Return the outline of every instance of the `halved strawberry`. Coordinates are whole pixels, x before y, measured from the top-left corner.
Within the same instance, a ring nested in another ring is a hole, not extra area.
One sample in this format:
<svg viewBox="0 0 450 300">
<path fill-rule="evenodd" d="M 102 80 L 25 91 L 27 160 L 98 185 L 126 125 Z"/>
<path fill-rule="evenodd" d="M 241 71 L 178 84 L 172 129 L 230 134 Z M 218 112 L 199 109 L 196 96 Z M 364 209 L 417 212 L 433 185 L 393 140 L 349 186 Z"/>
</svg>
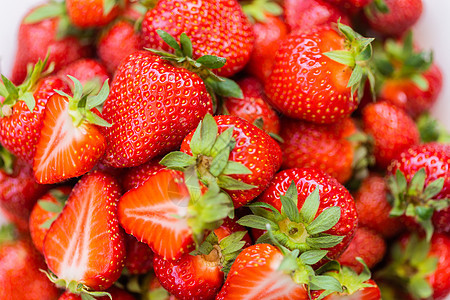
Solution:
<svg viewBox="0 0 450 300">
<path fill-rule="evenodd" d="M 74 81 L 75 88 L 73 97 L 61 91 L 51 97 L 48 101 L 44 114 L 40 137 L 38 142 L 34 159 L 33 169 L 36 179 L 40 183 L 56 183 L 66 179 L 82 175 L 91 170 L 103 154 L 106 147 L 105 139 L 96 125 L 109 126 L 98 114 L 96 107 L 103 103 L 110 91 L 106 81 L 97 96 L 83 95 L 81 83 L 73 77 L 69 77 Z"/>
<path fill-rule="evenodd" d="M 123 237 L 120 230 L 117 213 L 117 205 L 119 198 L 119 186 L 115 179 L 99 171 L 95 171 L 84 176 L 74 188 L 60 216 L 54 221 L 45 238 L 43 250 L 48 267 L 53 274 L 48 275 L 57 285 L 62 286 L 74 293 L 92 293 L 92 290 L 104 290 L 111 286 L 120 276 L 124 263 L 125 248 Z"/>
</svg>

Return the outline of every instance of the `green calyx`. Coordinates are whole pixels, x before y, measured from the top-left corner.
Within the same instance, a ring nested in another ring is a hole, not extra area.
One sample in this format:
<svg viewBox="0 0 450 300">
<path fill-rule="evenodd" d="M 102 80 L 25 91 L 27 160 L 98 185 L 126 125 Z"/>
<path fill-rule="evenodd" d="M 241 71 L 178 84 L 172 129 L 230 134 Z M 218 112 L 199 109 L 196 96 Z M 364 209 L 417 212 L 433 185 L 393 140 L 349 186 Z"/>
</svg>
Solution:
<svg viewBox="0 0 450 300">
<path fill-rule="evenodd" d="M 350 190 L 353 191 L 357 191 L 362 182 L 369 174 L 369 167 L 375 166 L 375 158 L 373 154 L 373 150 L 374 142 L 373 137 L 362 132 L 363 131 L 359 131 L 346 138 L 349 141 L 355 145 L 354 148 L 355 150 L 353 159 L 352 164 L 353 173 L 351 179 L 346 183 L 346 187 Z"/>
<path fill-rule="evenodd" d="M 434 118 L 428 113 L 424 113 L 417 119 L 416 124 L 418 128 L 422 142 L 425 143 L 436 141 L 442 143 L 450 143 L 450 132 L 446 129 L 444 125 Z"/>
<path fill-rule="evenodd" d="M 46 271 L 40 269 L 40 271 L 44 273 L 52 283 L 54 283 L 57 287 L 62 288 L 69 291 L 70 293 L 78 295 L 84 300 L 95 300 L 99 297 L 107 296 L 112 300 L 112 296 L 108 292 L 102 291 L 94 291 L 84 284 L 73 281 L 68 282 L 64 279 L 60 279 L 54 274 L 50 271 Z"/>
<path fill-rule="evenodd" d="M 83 86 L 75 77 L 68 75 L 68 76 L 74 83 L 73 97 L 64 92 L 56 89 L 55 92 L 69 100 L 69 115 L 71 116 L 74 126 L 77 127 L 81 125 L 85 121 L 99 126 L 110 127 L 111 125 L 94 112 L 93 109 L 101 109 L 102 105 L 109 95 L 109 91 L 108 80 L 106 80 L 97 95 L 91 95 L 91 91 L 83 91 Z"/>
<path fill-rule="evenodd" d="M 47 220 L 39 226 L 42 228 L 49 229 L 51 225 L 57 218 L 62 211 L 68 198 L 68 196 L 57 189 L 51 189 L 50 193 L 54 199 L 56 199 L 56 203 L 50 201 L 42 200 L 38 200 L 38 204 L 44 211 L 55 213 L 55 216 Z"/>
<path fill-rule="evenodd" d="M 419 239 L 416 234 L 411 235 L 406 247 L 403 246 L 398 243 L 393 246 L 391 252 L 392 262 L 379 272 L 377 276 L 388 281 L 395 282 L 396 285 L 408 290 L 416 299 L 429 299 L 433 294 L 433 290 L 427 279 L 427 277 L 434 273 L 437 267 L 439 257 L 429 255 L 430 245 L 426 239 Z"/>
<path fill-rule="evenodd" d="M 316 216 L 320 204 L 319 191 L 317 187 L 306 199 L 300 211 L 297 209 L 298 195 L 297 189 L 293 181 L 285 195 L 280 195 L 282 207 L 280 212 L 270 204 L 258 202 L 247 205 L 252 211 L 253 215 L 248 215 L 241 218 L 238 222 L 240 225 L 263 230 L 269 225 L 273 232 L 267 232 L 258 239 L 256 243 L 271 243 L 270 235 L 273 234 L 274 239 L 284 247 L 292 250 L 297 249 L 302 253 L 309 250 L 319 250 L 334 247 L 343 240 L 344 236 L 335 236 L 323 233 L 337 224 L 341 216 L 341 212 L 340 208 L 336 206 L 325 209 L 320 215 Z"/>
<path fill-rule="evenodd" d="M 179 67 L 184 68 L 197 74 L 203 80 L 208 91 L 213 99 L 215 106 L 217 102 L 216 96 L 231 97 L 242 99 L 243 95 L 241 90 L 237 83 L 227 78 L 216 75 L 212 70 L 220 68 L 224 66 L 226 62 L 225 58 L 209 55 L 202 56 L 195 60 L 193 57 L 194 56 L 192 43 L 188 36 L 184 33 L 181 34 L 179 38 L 179 42 L 172 36 L 168 33 L 162 30 L 157 30 L 158 34 L 163 41 L 174 50 L 174 54 L 163 51 L 152 49 L 146 49 L 149 51 L 160 56 L 164 59 L 169 61 Z"/>
<path fill-rule="evenodd" d="M 364 88 L 366 80 L 369 80 L 372 92 L 374 95 L 375 81 L 375 76 L 372 70 L 371 62 L 373 53 L 372 44 L 371 44 L 374 38 L 366 38 L 356 32 L 350 27 L 339 22 L 338 23 L 338 29 L 343 36 L 345 37 L 347 50 L 338 50 L 322 53 L 326 56 L 335 61 L 348 66 L 353 70 L 348 83 L 347 87 L 351 88 L 351 98 L 357 91 L 358 101 L 362 98 L 364 92 Z"/>
<path fill-rule="evenodd" d="M 172 152 L 168 154 L 161 160 L 160 164 L 174 170 L 185 171 L 189 168 L 193 168 L 199 180 L 209 187 L 212 184 L 227 190 L 245 190 L 254 188 L 254 186 L 247 184 L 232 177 L 229 175 L 246 174 L 251 174 L 252 172 L 242 164 L 234 161 L 229 160 L 229 155 L 234 148 L 236 143 L 233 135 L 234 126 L 229 128 L 220 134 L 218 134 L 218 127 L 212 115 L 207 114 L 199 124 L 192 137 L 190 145 L 192 156 L 180 151 Z"/>
<path fill-rule="evenodd" d="M 3 103 L 0 103 L 0 117 L 9 117 L 13 114 L 12 107 L 19 101 L 24 101 L 30 111 L 34 110 L 36 103 L 33 93 L 38 81 L 52 72 L 55 64 L 51 63 L 47 68 L 48 60 L 48 53 L 44 60 L 39 59 L 35 66 L 28 68 L 27 76 L 24 82 L 20 86 L 15 86 L 9 79 L 2 75 L 2 82 L 0 82 L 0 94 L 4 99 Z"/>
<path fill-rule="evenodd" d="M 425 169 L 421 168 L 414 175 L 409 184 L 406 179 L 404 174 L 398 169 L 395 176 L 390 176 L 387 181 L 388 187 L 390 188 L 393 205 L 390 215 L 396 217 L 403 215 L 415 218 L 414 219 L 422 226 L 426 233 L 427 240 L 430 240 L 434 230 L 431 219 L 434 211 L 444 209 L 450 206 L 450 199 L 433 199 L 442 189 L 444 184 L 444 178 L 440 178 L 430 183 L 429 182 L 425 188 L 426 173 Z"/>
<path fill-rule="evenodd" d="M 13 172 L 13 166 L 15 159 L 15 158 L 10 152 L 0 145 L 0 169 L 4 171 L 6 174 L 11 175 Z"/>
<path fill-rule="evenodd" d="M 241 3 L 244 13 L 248 16 L 250 20 L 264 23 L 266 20 L 266 14 L 274 16 L 278 16 L 282 14 L 283 10 L 281 6 L 277 3 L 273 1 L 269 0 L 252 0 L 250 1 L 245 1 Z"/>
<path fill-rule="evenodd" d="M 0 245 L 4 243 L 13 241 L 15 240 L 17 236 L 17 232 L 15 226 L 12 224 L 5 224 L 1 226 L 0 227 Z"/>
</svg>

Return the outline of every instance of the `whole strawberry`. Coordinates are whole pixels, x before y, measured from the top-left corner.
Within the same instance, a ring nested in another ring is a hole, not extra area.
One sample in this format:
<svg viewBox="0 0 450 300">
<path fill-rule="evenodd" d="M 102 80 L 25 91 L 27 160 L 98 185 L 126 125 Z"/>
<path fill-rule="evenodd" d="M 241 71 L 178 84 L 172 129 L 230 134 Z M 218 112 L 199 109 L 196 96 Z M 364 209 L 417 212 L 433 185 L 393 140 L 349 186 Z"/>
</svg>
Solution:
<svg viewBox="0 0 450 300">
<path fill-rule="evenodd" d="M 147 273 L 153 269 L 153 261 L 154 255 L 152 251 L 147 244 L 140 242 L 134 237 L 129 235 L 125 235 L 125 245 L 126 251 L 125 266 L 129 274 L 143 274 Z"/>
<path fill-rule="evenodd" d="M 228 77 L 243 69 L 249 59 L 253 46 L 254 39 L 251 24 L 243 12 L 237 0 L 160 0 L 155 7 L 147 12 L 142 23 L 142 46 L 148 48 L 170 50 L 157 35 L 157 29 L 165 30 L 179 41 L 183 32 L 192 39 L 194 59 L 204 55 L 211 55 L 223 57 L 227 60 L 226 64 L 217 71 L 218 75 Z"/>
<path fill-rule="evenodd" d="M 272 73 L 266 81 L 265 90 L 274 107 L 287 116 L 298 119 L 302 119 L 316 123 L 334 123 L 347 117 L 356 109 L 358 102 L 362 95 L 365 80 L 368 76 L 372 83 L 373 77 L 369 69 L 360 66 L 369 60 L 372 52 L 370 43 L 373 39 L 364 38 L 345 25 L 338 24 L 341 34 L 332 27 L 328 26 L 315 27 L 305 32 L 299 31 L 291 33 L 287 39 L 282 42 L 276 56 Z"/>
<path fill-rule="evenodd" d="M 76 26 L 81 28 L 94 27 L 98 27 L 103 26 L 107 24 L 111 21 L 119 14 L 121 9 L 120 0 L 112 0 L 108 1 L 100 0 L 65 0 L 65 4 L 68 15 L 72 24 Z"/>
</svg>

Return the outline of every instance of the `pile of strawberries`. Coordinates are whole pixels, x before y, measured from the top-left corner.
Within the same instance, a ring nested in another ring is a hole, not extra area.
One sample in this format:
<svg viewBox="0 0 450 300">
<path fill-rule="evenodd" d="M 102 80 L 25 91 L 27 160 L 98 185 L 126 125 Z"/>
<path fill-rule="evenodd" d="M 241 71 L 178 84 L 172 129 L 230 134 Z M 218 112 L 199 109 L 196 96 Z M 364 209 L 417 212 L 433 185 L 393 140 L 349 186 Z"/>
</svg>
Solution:
<svg viewBox="0 0 450 300">
<path fill-rule="evenodd" d="M 423 51 L 409 30 L 422 14 L 422 0 L 152 0 L 69 0 L 49 2 L 32 9 L 23 19 L 18 36 L 18 50 L 10 79 L 2 75 L 0 86 L 0 208 L 11 223 L 0 230 L 0 300 L 107 299 L 122 300 L 143 299 L 445 299 L 450 292 L 450 134 L 427 113 L 437 99 L 442 85 L 442 76 L 429 51 Z"/>
</svg>

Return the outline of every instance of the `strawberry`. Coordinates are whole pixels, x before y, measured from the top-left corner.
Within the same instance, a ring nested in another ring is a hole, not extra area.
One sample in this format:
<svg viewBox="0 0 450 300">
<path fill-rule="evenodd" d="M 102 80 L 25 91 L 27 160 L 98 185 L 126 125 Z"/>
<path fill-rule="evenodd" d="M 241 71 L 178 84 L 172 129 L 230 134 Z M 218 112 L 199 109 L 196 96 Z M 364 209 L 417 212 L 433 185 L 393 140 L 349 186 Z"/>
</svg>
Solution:
<svg viewBox="0 0 450 300">
<path fill-rule="evenodd" d="M 372 28 L 382 33 L 387 35 L 400 36 L 413 26 L 421 16 L 423 7 L 422 0 L 384 0 L 387 10 L 385 11 L 380 11 L 375 5 L 369 5 L 367 10 L 365 11 L 368 22 Z"/>
<path fill-rule="evenodd" d="M 450 210 L 450 148 L 449 144 L 431 143 L 413 146 L 400 154 L 398 159 L 393 161 L 388 169 L 388 182 L 394 201 L 391 215 L 396 216 L 406 216 L 407 223 L 419 223 L 427 233 L 428 240 L 433 232 L 433 224 L 438 231 L 448 232 L 450 220 L 448 219 Z"/>
<path fill-rule="evenodd" d="M 266 81 L 265 90 L 274 107 L 287 116 L 298 119 L 302 119 L 318 123 L 334 123 L 349 116 L 357 107 L 358 100 L 362 95 L 365 79 L 369 78 L 373 83 L 373 76 L 370 70 L 360 66 L 370 59 L 372 49 L 370 43 L 373 39 L 364 38 L 347 26 L 339 23 L 338 27 L 343 36 L 329 26 L 315 27 L 306 32 L 299 31 L 291 33 L 287 39 L 282 42 L 276 56 L 272 73 Z M 355 91 L 359 92 L 355 97 Z"/>
<path fill-rule="evenodd" d="M 349 17 L 339 9 L 323 0 L 304 0 L 300 1 L 296 0 L 284 0 L 285 14 L 286 23 L 290 26 L 291 31 L 295 31 L 299 30 L 303 31 L 308 30 L 316 26 L 318 26 L 336 23 L 340 20 L 344 24 L 350 25 Z"/>
<path fill-rule="evenodd" d="M 392 248 L 390 262 L 384 269 L 379 272 L 378 277 L 393 283 L 399 288 L 408 292 L 412 295 L 414 299 L 445 299 L 450 292 L 450 274 L 449 270 L 450 262 L 450 238 L 446 235 L 435 233 L 429 243 L 424 239 L 419 239 L 415 234 L 410 234 L 402 237 Z"/>
<path fill-rule="evenodd" d="M 363 109 L 362 114 L 363 127 L 365 132 L 370 135 L 373 140 L 373 153 L 377 166 L 384 169 L 402 152 L 410 147 L 419 143 L 419 132 L 415 123 L 403 110 L 387 102 L 371 103 Z"/>
<path fill-rule="evenodd" d="M 357 13 L 358 11 L 367 6 L 371 3 L 374 2 L 381 2 L 377 0 L 374 1 L 372 0 L 323 0 L 345 11 L 351 12 L 353 14 Z"/>
<path fill-rule="evenodd" d="M 83 95 L 81 83 L 69 75 L 75 86 L 74 95 L 70 96 L 62 91 L 58 91 L 49 99 L 44 113 L 40 137 L 37 146 L 33 164 L 34 175 L 39 183 L 57 183 L 69 178 L 80 176 L 91 170 L 103 154 L 106 147 L 105 139 L 97 126 L 111 126 L 101 118 L 96 107 L 102 104 L 109 92 L 107 80 L 97 96 Z"/>
<path fill-rule="evenodd" d="M 7 226 L 0 228 L 0 299 L 9 300 L 54 300 L 58 299 L 59 291 L 47 278 L 39 269 L 45 269 L 45 263 L 42 257 L 34 248 L 30 241 L 25 238 L 21 238 L 14 240 L 12 235 L 7 232 L 12 229 Z"/>
<path fill-rule="evenodd" d="M 160 159 L 156 158 L 158 159 L 151 160 L 141 165 L 128 169 L 124 175 L 123 180 L 123 185 L 125 190 L 129 190 L 143 184 L 147 179 L 154 175 L 161 170 L 165 168 L 163 165 L 159 164 Z"/>
<path fill-rule="evenodd" d="M 94 298 L 95 299 L 102 300 L 106 300 L 110 299 L 114 300 L 135 300 L 135 297 L 131 294 L 122 289 L 121 289 L 114 286 L 107 290 L 111 297 L 111 299 L 107 296 L 103 296 Z M 79 295 L 68 292 L 70 291 L 65 291 L 58 299 L 59 300 L 83 300 L 83 297 Z"/>
<path fill-rule="evenodd" d="M 222 188 L 227 191 L 231 198 L 235 208 L 241 207 L 256 197 L 263 191 L 281 165 L 281 151 L 279 145 L 266 133 L 257 127 L 238 117 L 221 115 L 213 117 L 207 114 L 195 131 L 186 136 L 181 146 L 181 151 L 169 153 L 161 162 L 165 166 L 176 169 L 194 169 L 202 182 L 218 184 Z"/>
<path fill-rule="evenodd" d="M 108 70 L 113 75 L 122 60 L 132 53 L 139 49 L 139 36 L 131 23 L 125 20 L 120 20 L 104 29 L 97 43 L 97 54 Z"/>
<path fill-rule="evenodd" d="M 0 147 L 0 208 L 6 212 L 7 216 L 20 230 L 25 232 L 28 231 L 28 220 L 33 207 L 38 199 L 45 194 L 50 187 L 35 182 L 31 166 L 22 160 L 13 158 L 4 148 Z"/>
<path fill-rule="evenodd" d="M 29 163 L 33 161 L 37 143 L 39 138 L 41 125 L 45 108 L 49 97 L 55 93 L 54 88 L 66 92 L 70 91 L 69 86 L 60 79 L 54 76 L 45 77 L 51 70 L 50 66 L 46 71 L 47 59 L 43 61 L 39 60 L 22 84 L 16 87 L 6 77 L 2 76 L 3 81 L 0 85 L 0 96 L 5 97 L 0 105 L 1 109 L 0 116 L 0 141 L 3 146 L 15 155 Z"/>
<path fill-rule="evenodd" d="M 264 93 L 262 84 L 256 79 L 252 77 L 247 77 L 237 82 L 241 89 L 244 97 L 242 99 L 236 98 L 227 98 L 224 103 L 224 111 L 233 116 L 236 116 L 246 120 L 262 129 L 268 133 L 278 134 L 280 126 L 278 116 L 276 113 L 267 102 L 267 98 Z"/>
<path fill-rule="evenodd" d="M 29 229 L 32 241 L 37 250 L 42 253 L 44 240 L 49 229 L 54 220 L 59 216 L 72 189 L 70 186 L 63 186 L 51 190 L 41 197 L 34 206 L 29 219 Z"/>
<path fill-rule="evenodd" d="M 231 268 L 228 276 L 222 288 L 216 298 L 217 300 L 232 299 L 293 299 L 304 300 L 309 299 L 309 290 L 308 286 L 310 282 L 314 282 L 316 288 L 320 290 L 326 277 L 327 281 L 334 284 L 327 285 L 333 291 L 342 291 L 340 284 L 333 278 L 329 276 L 325 276 L 320 278 L 316 277 L 313 270 L 309 265 L 314 263 L 323 258 L 324 253 L 311 251 L 306 255 L 298 257 L 298 252 L 289 253 L 286 249 L 280 250 L 272 245 L 263 243 L 254 245 L 244 249 L 237 257 Z"/>
<path fill-rule="evenodd" d="M 66 81 L 73 89 L 73 82 L 66 76 L 69 75 L 76 78 L 84 85 L 89 82 L 93 82 L 100 86 L 108 79 L 109 79 L 109 75 L 104 65 L 101 63 L 93 59 L 80 59 L 69 64 L 60 70 L 57 75 Z"/>
<path fill-rule="evenodd" d="M 348 138 L 356 133 L 356 127 L 353 121 L 349 118 L 345 119 L 340 122 L 331 125 L 325 124 L 316 124 L 294 119 L 283 118 L 281 127 L 283 128 L 280 135 L 284 142 L 281 145 L 283 156 L 282 168 L 286 169 L 290 168 L 313 167 L 321 169 L 337 179 L 339 182 L 344 183 L 351 177 L 353 170 L 353 162 L 356 156 L 355 152 L 356 148 Z M 340 159 L 335 159 L 337 155 Z"/>
<path fill-rule="evenodd" d="M 359 225 L 360 226 L 372 229 L 384 238 L 391 238 L 395 236 L 404 229 L 403 223 L 396 217 L 390 217 L 390 211 L 392 210 L 392 206 L 388 200 L 388 188 L 384 179 L 385 178 L 373 173 L 363 180 L 359 189 L 354 195 L 355 202 L 358 215 Z"/>
<path fill-rule="evenodd" d="M 358 227 L 354 237 L 347 248 L 337 260 L 341 265 L 349 267 L 358 273 L 362 272 L 364 266 L 356 260 L 361 257 L 367 265 L 367 267 L 371 269 L 382 260 L 386 251 L 386 244 L 383 238 L 373 231 L 364 227 Z"/>
<path fill-rule="evenodd" d="M 235 221 L 235 219 L 225 218 L 220 226 L 214 230 L 214 233 L 217 237 L 219 241 L 220 241 L 225 238 L 236 232 L 247 232 L 246 229 Z M 244 248 L 248 247 L 253 244 L 249 234 L 247 233 L 240 239 L 245 242 L 244 246 L 242 247 Z"/>
<path fill-rule="evenodd" d="M 65 4 L 68 15 L 72 24 L 76 26 L 81 28 L 94 27 L 100 27 L 106 25 L 119 15 L 121 9 L 120 0 L 65 0 Z"/>
<path fill-rule="evenodd" d="M 63 210 L 51 226 L 44 241 L 43 251 L 48 267 L 52 273 L 48 275 L 58 286 L 62 286 L 76 294 L 85 293 L 89 294 L 94 290 L 104 290 L 111 286 L 119 277 L 124 265 L 125 250 L 123 237 L 120 230 L 117 213 L 117 205 L 119 198 L 119 187 L 115 179 L 97 170 L 82 177 L 73 189 Z M 94 291 L 94 295 L 102 296 L 103 292 L 97 295 Z"/>
<path fill-rule="evenodd" d="M 181 172 L 170 170 L 161 170 L 142 184 L 124 194 L 120 200 L 118 210 L 120 223 L 127 233 L 133 235 L 140 241 L 147 243 L 157 255 L 169 260 L 177 259 L 196 243 L 202 242 L 205 230 L 212 230 L 218 227 L 222 219 L 226 217 L 232 209 L 227 196 L 219 191 L 217 186 L 211 185 L 208 190 L 201 196 L 201 187 L 193 174 L 186 176 Z"/>
<path fill-rule="evenodd" d="M 135 237 L 129 235 L 125 235 L 125 243 L 126 253 L 125 266 L 129 274 L 143 274 L 147 273 L 153 269 L 153 259 L 154 255 L 152 251 L 147 244 L 137 241 Z"/>
<path fill-rule="evenodd" d="M 238 223 L 242 225 L 264 230 L 267 223 L 271 225 L 275 239 L 284 246 L 290 249 L 297 249 L 303 252 L 310 250 L 321 249 L 327 252 L 327 258 L 333 259 L 338 257 L 347 247 L 355 234 L 358 220 L 353 199 L 349 192 L 335 179 L 323 172 L 313 168 L 306 168 L 302 169 L 291 169 L 282 171 L 277 174 L 262 195 L 258 198 L 259 202 L 249 205 L 255 215 L 244 216 Z M 262 242 L 267 240 L 268 232 L 258 239 Z M 261 208 L 271 209 L 270 211 Z"/>
<path fill-rule="evenodd" d="M 35 7 L 29 11 L 21 23 L 19 28 L 17 50 L 11 77 L 12 82 L 16 84 L 20 83 L 25 79 L 28 65 L 37 63 L 39 59 L 43 60 L 49 54 L 48 62 L 54 62 L 54 71 L 58 71 L 64 66 L 80 58 L 88 56 L 91 52 L 89 47 L 77 37 L 68 33 L 66 23 L 63 15 L 64 7 L 63 3 L 52 2 L 48 4 Z"/>
<path fill-rule="evenodd" d="M 433 61 L 431 52 L 416 50 L 413 44 L 413 37 L 410 32 L 402 41 L 398 41 L 389 39 L 385 42 L 384 49 L 376 49 L 375 64 L 382 80 L 378 80 L 381 84 L 378 89 L 378 97 L 391 103 L 407 111 L 411 116 L 416 117 L 420 114 L 429 110 L 436 101 L 442 88 L 443 81 L 442 74 L 439 68 Z"/>
<path fill-rule="evenodd" d="M 170 50 L 157 35 L 157 29 L 165 30 L 177 39 L 181 39 L 181 34 L 184 33 L 192 39 L 194 59 L 204 55 L 211 55 L 225 58 L 228 62 L 216 72 L 221 76 L 229 77 L 242 69 L 249 60 L 253 45 L 254 38 L 250 22 L 246 17 L 239 4 L 236 0 L 160 0 L 155 7 L 147 12 L 142 23 L 142 43 L 143 47 L 158 49 Z"/>
</svg>

